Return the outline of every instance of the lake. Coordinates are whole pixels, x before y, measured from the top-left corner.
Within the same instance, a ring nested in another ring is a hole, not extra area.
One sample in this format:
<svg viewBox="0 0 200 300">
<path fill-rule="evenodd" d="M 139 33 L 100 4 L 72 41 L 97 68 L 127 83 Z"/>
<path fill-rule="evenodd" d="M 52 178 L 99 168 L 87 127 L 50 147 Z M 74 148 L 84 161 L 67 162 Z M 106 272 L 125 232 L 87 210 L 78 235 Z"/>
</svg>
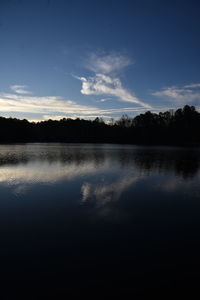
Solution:
<svg viewBox="0 0 200 300">
<path fill-rule="evenodd" d="M 2 286 L 9 286 L 8 292 L 20 286 L 29 287 L 33 290 L 37 286 L 42 286 L 44 291 L 72 292 L 74 296 L 81 295 L 86 292 L 91 292 L 95 299 L 100 295 L 119 296 L 124 299 L 130 296 L 157 293 L 185 292 L 197 289 L 200 276 L 200 148 L 147 147 L 123 145 L 91 144 L 41 144 L 0 145 L 0 230 L 1 244 L 0 253 Z"/>
</svg>

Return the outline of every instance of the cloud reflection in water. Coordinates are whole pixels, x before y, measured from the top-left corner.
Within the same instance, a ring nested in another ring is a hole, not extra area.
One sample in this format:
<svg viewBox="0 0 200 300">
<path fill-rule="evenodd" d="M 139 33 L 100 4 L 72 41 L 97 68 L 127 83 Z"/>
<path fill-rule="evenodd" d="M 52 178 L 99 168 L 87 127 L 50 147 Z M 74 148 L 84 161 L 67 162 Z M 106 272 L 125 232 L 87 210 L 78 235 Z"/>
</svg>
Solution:
<svg viewBox="0 0 200 300">
<path fill-rule="evenodd" d="M 91 183 L 87 182 L 83 183 L 83 184 L 81 188 L 82 194 L 82 202 L 91 201 L 95 202 L 96 206 L 99 207 L 105 206 L 106 204 L 110 202 L 119 200 L 120 197 L 122 193 L 132 185 L 136 183 L 139 179 L 139 177 L 137 177 L 133 175 L 134 176 L 125 176 L 120 178 L 114 182 L 108 183 Z"/>
</svg>

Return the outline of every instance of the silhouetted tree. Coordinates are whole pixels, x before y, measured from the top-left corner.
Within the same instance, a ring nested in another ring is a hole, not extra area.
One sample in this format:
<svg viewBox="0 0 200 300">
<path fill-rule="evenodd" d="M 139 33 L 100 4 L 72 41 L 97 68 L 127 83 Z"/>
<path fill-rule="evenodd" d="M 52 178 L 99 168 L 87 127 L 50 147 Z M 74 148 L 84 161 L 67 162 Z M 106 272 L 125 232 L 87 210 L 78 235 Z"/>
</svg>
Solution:
<svg viewBox="0 0 200 300">
<path fill-rule="evenodd" d="M 0 117 L 0 142 L 86 142 L 96 142 L 117 143 L 148 144 L 183 145 L 200 145 L 200 135 L 199 131 L 200 125 L 200 113 L 196 111 L 194 106 L 185 105 L 183 108 L 179 108 L 175 112 L 171 111 L 161 112 L 158 114 L 148 111 L 133 118 L 131 118 L 126 114 L 116 121 L 112 120 L 107 125 L 102 118 L 97 118 L 92 121 L 90 120 L 64 118 L 58 121 L 49 119 L 49 120 L 38 122 L 36 123 L 25 120 L 21 120 L 14 118 L 8 118 Z"/>
</svg>

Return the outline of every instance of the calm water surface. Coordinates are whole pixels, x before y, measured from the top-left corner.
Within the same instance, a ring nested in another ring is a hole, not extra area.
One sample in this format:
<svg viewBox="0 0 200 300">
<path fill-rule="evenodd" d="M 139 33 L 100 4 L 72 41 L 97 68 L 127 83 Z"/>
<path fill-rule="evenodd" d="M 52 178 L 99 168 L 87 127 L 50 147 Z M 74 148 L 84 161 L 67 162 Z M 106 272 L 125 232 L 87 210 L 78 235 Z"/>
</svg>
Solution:
<svg viewBox="0 0 200 300">
<path fill-rule="evenodd" d="M 0 253 L 2 284 L 32 283 L 58 287 L 68 290 L 72 289 L 75 295 L 84 290 L 91 290 L 94 294 L 99 292 L 126 295 L 161 289 L 172 289 L 195 288 L 200 278 L 200 149 L 157 147 L 145 147 L 114 145 L 62 144 L 25 144 L 21 145 L 0 145 L 0 230 L 1 244 Z"/>
</svg>

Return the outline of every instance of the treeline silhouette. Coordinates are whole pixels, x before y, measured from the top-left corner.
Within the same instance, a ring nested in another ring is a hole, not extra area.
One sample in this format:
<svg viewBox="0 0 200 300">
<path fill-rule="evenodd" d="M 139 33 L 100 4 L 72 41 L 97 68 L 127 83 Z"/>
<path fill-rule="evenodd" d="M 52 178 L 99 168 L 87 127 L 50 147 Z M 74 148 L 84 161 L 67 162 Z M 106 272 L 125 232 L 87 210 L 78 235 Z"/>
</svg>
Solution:
<svg viewBox="0 0 200 300">
<path fill-rule="evenodd" d="M 154 113 L 148 111 L 133 118 L 124 115 L 118 120 L 112 120 L 108 123 L 105 123 L 102 118 L 97 118 L 93 120 L 76 119 L 64 118 L 58 121 L 54 120 L 41 121 L 36 123 L 25 120 L 21 120 L 14 118 L 8 118 L 0 117 L 0 143 L 11 142 L 78 142 L 101 143 L 123 143 L 136 144 L 159 145 L 200 145 L 200 113 L 192 106 L 186 105 L 182 108 L 180 108 L 175 111 L 171 110 L 166 112 Z"/>
</svg>

